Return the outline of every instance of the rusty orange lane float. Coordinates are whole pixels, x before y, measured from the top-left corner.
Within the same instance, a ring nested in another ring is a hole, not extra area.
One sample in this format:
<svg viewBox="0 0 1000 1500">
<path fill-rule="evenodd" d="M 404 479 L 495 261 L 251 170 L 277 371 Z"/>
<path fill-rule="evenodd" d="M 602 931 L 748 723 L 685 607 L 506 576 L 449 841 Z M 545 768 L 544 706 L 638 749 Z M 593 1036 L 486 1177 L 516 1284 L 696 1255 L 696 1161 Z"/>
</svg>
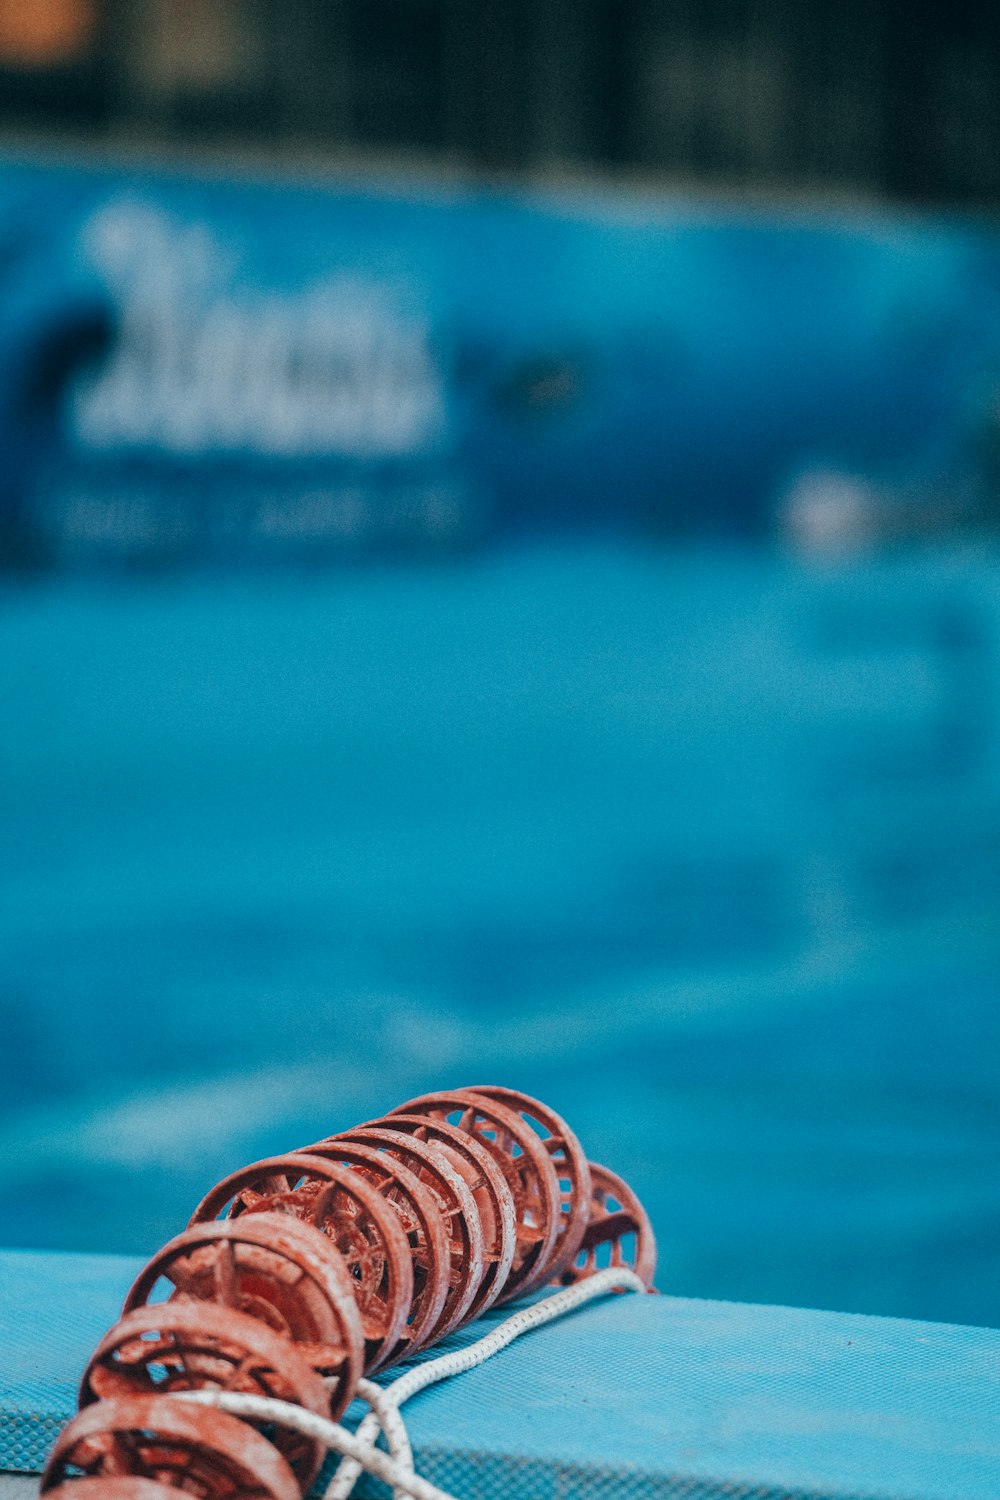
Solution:
<svg viewBox="0 0 1000 1500">
<path fill-rule="evenodd" d="M 539 1136 L 515 1111 L 486 1097 L 464 1090 L 426 1094 L 399 1107 L 385 1118 L 388 1124 L 396 1114 L 424 1115 L 451 1123 L 475 1137 L 490 1153 L 501 1168 L 514 1199 L 516 1220 L 516 1249 L 510 1273 L 497 1301 L 506 1301 L 547 1278 L 557 1245 L 560 1213 L 559 1182 L 552 1162 Z"/>
<path fill-rule="evenodd" d="M 466 1315 L 466 1321 L 472 1321 L 492 1306 L 504 1288 L 512 1265 L 516 1248 L 516 1213 L 513 1195 L 502 1170 L 492 1154 L 473 1134 L 432 1116 L 394 1114 L 384 1120 L 369 1122 L 375 1127 L 391 1126 L 394 1131 L 427 1143 L 456 1170 L 466 1183 L 475 1201 L 482 1233 L 483 1275 Z"/>
<path fill-rule="evenodd" d="M 521 1092 L 503 1087 L 477 1085 L 466 1091 L 496 1101 L 512 1110 L 540 1136 L 556 1170 L 560 1194 L 559 1226 L 553 1261 L 521 1286 L 521 1291 L 527 1291 L 558 1275 L 564 1266 L 571 1264 L 582 1242 L 589 1221 L 591 1202 L 591 1175 L 586 1155 L 577 1137 L 562 1117 L 543 1103 Z"/>
<path fill-rule="evenodd" d="M 423 1348 L 432 1338 L 443 1313 L 448 1292 L 451 1267 L 448 1238 L 438 1203 L 430 1189 L 405 1165 L 374 1146 L 354 1144 L 333 1137 L 309 1147 L 307 1153 L 349 1170 L 359 1179 L 368 1181 L 383 1203 L 396 1214 L 404 1234 L 413 1277 L 412 1301 L 404 1333 L 382 1364 L 393 1363 Z"/>
<path fill-rule="evenodd" d="M 130 1397 L 99 1401 L 74 1417 L 57 1439 L 41 1482 L 42 1494 L 63 1484 L 76 1470 L 97 1480 L 139 1475 L 194 1494 L 201 1500 L 302 1500 L 298 1481 L 280 1451 L 254 1428 L 219 1411 L 198 1408 L 164 1395 Z"/>
<path fill-rule="evenodd" d="M 254 1317 L 290 1339 L 310 1366 L 331 1383 L 330 1408 L 342 1412 L 363 1369 L 363 1333 L 351 1277 L 334 1248 L 315 1230 L 286 1215 L 260 1213 L 241 1218 L 194 1224 L 163 1247 L 143 1269 L 127 1296 L 124 1311 L 164 1299 L 158 1295 L 164 1286 L 173 1297 L 219 1304 Z"/>
<path fill-rule="evenodd" d="M 288 1224 L 300 1223 L 322 1234 L 326 1242 L 334 1247 L 347 1274 L 344 1284 L 361 1315 L 365 1340 L 364 1369 L 369 1374 L 384 1366 L 406 1344 L 407 1326 L 412 1323 L 415 1281 L 411 1249 L 396 1206 L 389 1203 L 370 1178 L 343 1163 L 309 1152 L 294 1152 L 283 1156 L 268 1158 L 231 1174 L 211 1190 L 192 1216 L 192 1224 L 215 1220 L 222 1213 L 228 1222 L 247 1223 L 259 1215 L 278 1215 Z"/>
<path fill-rule="evenodd" d="M 448 1256 L 446 1295 L 442 1310 L 427 1339 L 430 1344 L 445 1336 L 466 1321 L 485 1270 L 482 1226 L 475 1200 L 465 1180 L 440 1151 L 428 1144 L 391 1128 L 368 1125 L 345 1132 L 329 1141 L 373 1147 L 401 1164 L 429 1189 L 435 1199 L 447 1240 Z"/>
<path fill-rule="evenodd" d="M 338 1419 L 355 1393 L 360 1376 L 412 1354 L 498 1303 L 552 1282 L 572 1284 L 608 1265 L 630 1267 L 651 1288 L 656 1244 L 643 1206 L 621 1178 L 588 1160 L 571 1128 L 550 1107 L 518 1091 L 491 1085 L 423 1095 L 382 1118 L 286 1155 L 267 1158 L 228 1176 L 205 1196 L 187 1227 L 150 1260 L 129 1292 L 122 1318 L 100 1343 L 82 1377 L 79 1414 L 59 1436 L 43 1479 L 43 1492 L 60 1500 L 164 1500 L 179 1489 L 205 1500 L 300 1500 L 318 1474 L 323 1445 L 286 1428 L 263 1427 L 173 1399 L 183 1391 L 212 1390 L 281 1399 L 323 1418 Z"/>
<path fill-rule="evenodd" d="M 292 1342 L 256 1318 L 226 1306 L 176 1298 L 165 1303 L 139 1307 L 124 1316 L 102 1340 L 88 1364 L 80 1388 L 80 1408 L 98 1401 L 138 1395 L 158 1395 L 195 1390 L 234 1391 L 288 1401 L 322 1417 L 339 1417 L 343 1399 L 333 1405 L 323 1379 L 313 1370 Z M 286 1427 L 277 1427 L 268 1435 L 294 1472 L 304 1494 L 320 1469 L 325 1451 L 323 1445 Z"/>
<path fill-rule="evenodd" d="M 648 1290 L 652 1290 L 656 1264 L 656 1241 L 650 1221 L 639 1199 L 624 1180 L 603 1166 L 590 1162 L 592 1189 L 589 1221 L 574 1264 L 565 1267 L 557 1279 L 564 1285 L 572 1285 L 606 1267 L 624 1267 L 635 1271 Z"/>
<path fill-rule="evenodd" d="M 45 1489 L 47 1500 L 177 1500 L 177 1490 L 171 1485 L 140 1476 L 123 1474 L 114 1476 L 87 1477 L 75 1477 Z"/>
</svg>

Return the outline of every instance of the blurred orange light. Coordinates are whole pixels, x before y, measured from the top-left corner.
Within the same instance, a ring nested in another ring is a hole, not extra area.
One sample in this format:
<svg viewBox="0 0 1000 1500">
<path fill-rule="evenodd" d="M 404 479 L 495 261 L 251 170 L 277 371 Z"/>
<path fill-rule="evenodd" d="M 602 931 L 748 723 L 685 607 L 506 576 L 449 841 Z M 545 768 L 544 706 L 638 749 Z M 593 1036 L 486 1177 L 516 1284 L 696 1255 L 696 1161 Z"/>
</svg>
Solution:
<svg viewBox="0 0 1000 1500">
<path fill-rule="evenodd" d="M 74 61 L 86 54 L 94 36 L 97 18 L 94 0 L 0 0 L 0 63 L 25 67 L 46 67 Z"/>
</svg>

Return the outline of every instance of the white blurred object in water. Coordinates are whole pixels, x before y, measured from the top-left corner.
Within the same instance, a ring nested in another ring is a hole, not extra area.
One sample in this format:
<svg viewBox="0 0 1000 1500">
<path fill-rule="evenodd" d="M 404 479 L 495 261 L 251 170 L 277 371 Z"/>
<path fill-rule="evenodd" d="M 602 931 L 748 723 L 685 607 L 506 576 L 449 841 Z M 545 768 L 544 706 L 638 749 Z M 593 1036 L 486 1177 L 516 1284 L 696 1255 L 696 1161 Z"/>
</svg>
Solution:
<svg viewBox="0 0 1000 1500">
<path fill-rule="evenodd" d="M 803 472 L 794 479 L 779 503 L 779 527 L 782 535 L 796 552 L 811 556 L 845 556 L 868 550 L 873 544 L 879 532 L 876 497 L 872 487 L 859 477 L 842 471 L 817 469 Z"/>
</svg>

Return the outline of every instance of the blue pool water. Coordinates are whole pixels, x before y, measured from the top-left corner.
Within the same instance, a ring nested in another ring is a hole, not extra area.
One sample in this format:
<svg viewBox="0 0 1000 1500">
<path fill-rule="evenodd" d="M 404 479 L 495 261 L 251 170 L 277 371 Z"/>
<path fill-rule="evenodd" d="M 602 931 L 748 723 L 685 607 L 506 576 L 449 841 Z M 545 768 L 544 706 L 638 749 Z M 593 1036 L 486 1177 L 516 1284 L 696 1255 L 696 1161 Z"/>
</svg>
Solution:
<svg viewBox="0 0 1000 1500">
<path fill-rule="evenodd" d="M 973 547 L 813 568 L 761 551 L 610 546 L 597 543 L 499 550 L 436 566 L 6 584 L 0 604 L 0 1242 L 143 1253 L 177 1230 L 206 1186 L 230 1167 L 366 1117 L 431 1086 L 498 1079 L 542 1095 L 567 1115 L 595 1157 L 626 1173 L 650 1207 L 662 1245 L 660 1285 L 679 1294 L 791 1303 L 957 1321 L 1000 1324 L 1000 979 L 999 555 Z"/>
</svg>

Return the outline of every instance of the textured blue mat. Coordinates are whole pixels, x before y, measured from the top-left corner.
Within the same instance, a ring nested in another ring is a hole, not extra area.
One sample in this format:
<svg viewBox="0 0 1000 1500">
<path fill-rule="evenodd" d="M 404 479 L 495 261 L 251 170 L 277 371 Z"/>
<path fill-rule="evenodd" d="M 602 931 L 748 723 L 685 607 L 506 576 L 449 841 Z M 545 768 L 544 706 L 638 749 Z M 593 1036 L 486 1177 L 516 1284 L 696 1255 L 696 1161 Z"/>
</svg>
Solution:
<svg viewBox="0 0 1000 1500">
<path fill-rule="evenodd" d="M 686 1497 L 691 1500 L 827 1497 L 848 1500 L 998 1500 L 1000 1485 L 1000 1334 L 991 1330 L 687 1299 L 622 1297 L 609 1299 L 519 1341 L 483 1367 L 415 1398 L 405 1411 L 421 1472 L 464 1497 L 551 1500 L 609 1497 Z M 0 1468 L 38 1471 L 57 1429 L 70 1415 L 81 1367 L 100 1334 L 112 1321 L 139 1262 L 130 1258 L 3 1251 L 0 1264 Z"/>
</svg>

